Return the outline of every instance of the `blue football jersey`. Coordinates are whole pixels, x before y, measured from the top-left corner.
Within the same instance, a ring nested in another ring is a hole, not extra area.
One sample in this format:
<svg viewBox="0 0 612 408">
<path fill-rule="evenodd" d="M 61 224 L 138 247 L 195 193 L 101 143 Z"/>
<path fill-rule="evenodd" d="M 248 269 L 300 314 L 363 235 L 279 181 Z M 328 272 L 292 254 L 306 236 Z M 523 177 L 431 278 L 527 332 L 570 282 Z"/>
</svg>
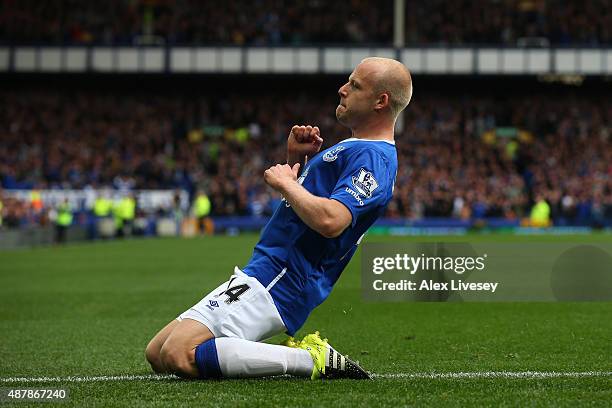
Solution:
<svg viewBox="0 0 612 408">
<path fill-rule="evenodd" d="M 306 164 L 298 180 L 301 185 L 313 195 L 337 200 L 348 208 L 352 216 L 351 225 L 337 238 L 326 238 L 310 228 L 301 220 L 286 201 L 282 201 L 265 227 L 250 259 L 243 271 L 248 275 L 256 278 L 270 293 L 290 335 L 294 334 L 303 324 L 312 310 L 327 298 L 343 270 L 355 252 L 364 233 L 383 213 L 392 196 L 397 169 L 397 154 L 394 142 L 378 141 L 351 138 L 342 141 L 318 154 Z"/>
</svg>

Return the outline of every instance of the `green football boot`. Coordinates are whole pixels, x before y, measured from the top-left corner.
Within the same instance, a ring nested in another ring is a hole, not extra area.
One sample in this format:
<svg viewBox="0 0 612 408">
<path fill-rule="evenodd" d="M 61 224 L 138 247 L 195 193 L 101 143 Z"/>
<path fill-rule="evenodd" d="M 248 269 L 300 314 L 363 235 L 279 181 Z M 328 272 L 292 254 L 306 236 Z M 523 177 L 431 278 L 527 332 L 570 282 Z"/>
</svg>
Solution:
<svg viewBox="0 0 612 408">
<path fill-rule="evenodd" d="M 371 379 L 370 374 L 360 367 L 358 363 L 353 361 L 339 353 L 328 343 L 327 339 L 321 339 L 318 332 L 304 336 L 304 339 L 300 342 L 298 347 L 307 351 L 310 353 L 314 363 L 313 371 L 311 379 Z"/>
</svg>

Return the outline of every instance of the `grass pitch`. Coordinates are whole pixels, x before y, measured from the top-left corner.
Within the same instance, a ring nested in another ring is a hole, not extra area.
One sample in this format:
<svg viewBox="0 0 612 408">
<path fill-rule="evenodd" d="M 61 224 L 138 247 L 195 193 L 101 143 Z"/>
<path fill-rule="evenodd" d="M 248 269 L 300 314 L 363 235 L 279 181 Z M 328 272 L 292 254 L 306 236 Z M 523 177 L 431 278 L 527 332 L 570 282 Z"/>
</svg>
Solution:
<svg viewBox="0 0 612 408">
<path fill-rule="evenodd" d="M 188 240 L 164 239 L 90 243 L 0 253 L 0 387 L 22 388 L 61 387 L 70 389 L 70 401 L 59 406 L 178 406 L 182 405 L 243 406 L 411 406 L 530 405 L 543 406 L 610 405 L 612 395 L 612 303 L 363 303 L 360 292 L 359 253 L 352 261 L 327 301 L 314 312 L 298 335 L 319 329 L 338 350 L 360 360 L 364 367 L 380 376 L 375 381 L 314 381 L 290 378 L 251 380 L 193 381 L 127 378 L 112 380 L 106 376 L 124 375 L 135 376 L 151 374 L 143 353 L 148 340 L 164 325 L 230 276 L 234 265 L 244 266 L 258 237 L 252 235 L 236 237 L 214 237 Z M 612 236 L 599 235 L 566 237 L 513 237 L 509 236 L 412 238 L 370 237 L 369 241 L 462 241 L 471 240 L 525 242 L 534 241 L 611 242 Z M 555 372 L 562 376 L 547 378 L 497 378 L 487 372 L 507 372 Z M 103 376 L 96 381 L 78 382 L 68 377 Z M 566 376 L 585 372 L 605 372 L 592 376 Z M 62 377 L 57 380 L 33 381 L 37 377 Z M 25 382 L 7 383 L 13 377 L 28 378 Z M 439 378 L 429 378 L 425 373 L 443 373 Z M 281 341 L 282 335 L 270 341 Z"/>
</svg>

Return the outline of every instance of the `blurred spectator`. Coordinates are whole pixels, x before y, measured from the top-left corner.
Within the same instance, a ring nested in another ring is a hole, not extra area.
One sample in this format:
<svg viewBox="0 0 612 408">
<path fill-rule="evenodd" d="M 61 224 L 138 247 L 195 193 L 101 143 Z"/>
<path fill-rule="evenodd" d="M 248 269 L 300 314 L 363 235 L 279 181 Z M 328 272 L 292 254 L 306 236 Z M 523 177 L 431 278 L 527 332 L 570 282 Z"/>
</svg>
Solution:
<svg viewBox="0 0 612 408">
<path fill-rule="evenodd" d="M 212 215 L 270 215 L 280 198 L 267 187 L 261 176 L 267 166 L 284 161 L 287 133 L 294 123 L 311 123 L 319 125 L 327 147 L 348 136 L 345 129 L 336 122 L 332 112 L 338 101 L 335 96 L 311 89 L 288 94 L 253 92 L 226 92 L 222 100 L 211 94 L 198 96 L 160 95 L 154 98 L 129 91 L 0 91 L 0 150 L 0 180 L 3 188 L 84 188 L 113 185 L 118 189 L 185 189 L 193 197 L 199 188 L 208 191 Z M 550 204 L 551 217 L 570 223 L 610 218 L 612 214 L 612 143 L 610 135 L 612 107 L 608 98 L 595 95 L 548 95 L 544 93 L 499 100 L 489 97 L 470 95 L 420 96 L 412 102 L 405 115 L 403 131 L 396 134 L 399 163 L 394 199 L 388 210 L 388 216 L 413 218 L 434 217 L 519 219 L 528 217 L 538 192 Z M 35 217 L 30 204 L 22 211 L 6 203 L 5 216 L 21 211 L 24 217 Z M 496 134 L 501 129 L 515 129 L 515 135 Z"/>
<path fill-rule="evenodd" d="M 393 35 L 393 0 L 361 0 L 339 1 L 305 0 L 235 0 L 228 2 L 185 0 L 109 0 L 102 2 L 86 2 L 75 0 L 38 1 L 34 0 L 0 0 L 0 41 L 8 43 L 67 44 L 153 44 L 252 45 L 290 45 L 342 43 L 347 44 L 391 44 Z M 440 0 L 421 1 L 407 0 L 405 21 L 406 41 L 408 45 L 436 44 L 496 44 L 513 45 L 520 41 L 526 44 L 541 44 L 540 39 L 552 45 L 609 45 L 612 41 L 612 3 L 608 0 L 592 0 L 584 2 L 555 0 L 481 1 L 459 0 L 452 1 Z"/>
<path fill-rule="evenodd" d="M 458 0 L 453 1 L 437 0 L 424 1 L 406 0 L 406 40 L 408 44 L 492 44 L 515 45 L 521 40 L 527 45 L 533 44 L 548 45 L 603 45 L 612 43 L 612 3 L 608 0 L 592 0 L 581 2 L 557 0 L 528 0 L 506 1 L 486 0 L 482 1 Z M 544 43 L 536 41 L 543 38 Z"/>
<path fill-rule="evenodd" d="M 71 0 L 58 0 L 43 2 L 32 0 L 2 0 L 0 4 L 0 40 L 7 43 L 96 44 L 129 44 L 159 42 L 178 44 L 272 45 L 289 44 L 293 45 L 323 43 L 387 43 L 391 41 L 393 0 L 384 0 L 374 3 L 363 0 L 341 2 L 314 0 L 260 0 L 256 2 L 245 0 L 234 0 L 230 2 L 220 2 L 189 0 L 168 1 L 132 0 L 108 0 L 100 3 Z"/>
</svg>

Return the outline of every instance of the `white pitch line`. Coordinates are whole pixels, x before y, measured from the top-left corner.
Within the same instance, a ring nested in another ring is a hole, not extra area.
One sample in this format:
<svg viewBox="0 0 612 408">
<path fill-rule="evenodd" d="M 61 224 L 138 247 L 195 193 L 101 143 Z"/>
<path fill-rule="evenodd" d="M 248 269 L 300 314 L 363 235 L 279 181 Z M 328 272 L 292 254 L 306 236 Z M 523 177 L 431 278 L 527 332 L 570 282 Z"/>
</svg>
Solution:
<svg viewBox="0 0 612 408">
<path fill-rule="evenodd" d="M 492 378 L 515 379 L 534 379 L 557 378 L 574 378 L 597 377 L 612 377 L 612 372 L 593 371 L 583 372 L 549 372 L 527 371 L 523 372 L 491 371 L 486 372 L 461 372 L 431 373 L 400 373 L 372 374 L 372 378 L 391 379 L 485 379 Z"/>
<path fill-rule="evenodd" d="M 485 372 L 465 372 L 427 373 L 423 372 L 407 373 L 382 373 L 372 374 L 374 379 L 487 379 L 491 378 L 514 379 L 531 379 L 564 378 L 607 377 L 612 377 L 612 372 L 598 371 L 576 372 L 549 372 L 529 371 L 519 372 L 497 371 L 489 371 Z M 49 377 L 16 377 L 0 378 L 0 383 L 6 384 L 15 383 L 70 383 L 93 382 L 113 382 L 146 381 L 178 380 L 178 377 L 171 375 L 164 375 L 151 374 L 147 375 L 126 375 L 104 376 L 87 376 Z"/>
<path fill-rule="evenodd" d="M 81 377 L 79 376 L 57 377 L 16 377 L 0 378 L 0 383 L 19 383 L 42 382 L 62 383 L 93 382 L 111 382 L 118 381 L 116 382 L 129 381 L 150 381 L 148 380 L 158 381 L 172 379 L 178 379 L 178 377 L 171 375 L 164 375 L 151 374 L 147 375 L 126 375 L 104 376 L 85 376 Z"/>
</svg>

